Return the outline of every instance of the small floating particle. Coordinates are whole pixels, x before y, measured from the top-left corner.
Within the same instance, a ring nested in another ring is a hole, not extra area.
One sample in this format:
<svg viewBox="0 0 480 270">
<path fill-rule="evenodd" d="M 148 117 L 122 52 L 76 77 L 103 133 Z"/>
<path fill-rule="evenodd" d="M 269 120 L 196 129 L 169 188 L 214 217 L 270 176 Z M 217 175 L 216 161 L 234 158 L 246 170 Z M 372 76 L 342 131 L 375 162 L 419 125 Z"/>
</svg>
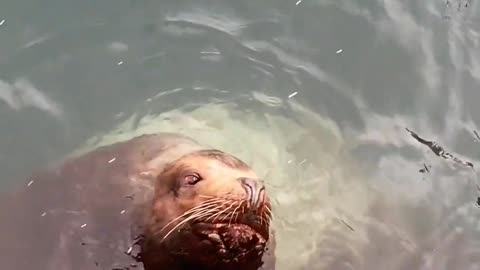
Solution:
<svg viewBox="0 0 480 270">
<path fill-rule="evenodd" d="M 27 187 L 31 186 L 32 185 L 34 181 L 32 179 L 27 185 Z"/>
<path fill-rule="evenodd" d="M 296 3 L 296 5 L 299 5 L 302 1 L 303 0 L 298 0 Z"/>
<path fill-rule="evenodd" d="M 473 130 L 473 132 L 476 137 L 479 142 L 480 140 L 480 136 L 477 131 Z"/>
<path fill-rule="evenodd" d="M 430 172 L 430 171 L 426 164 L 425 163 L 423 164 L 426 171 L 429 172 Z M 429 167 L 431 168 L 431 164 Z"/>
<path fill-rule="evenodd" d="M 87 224 L 84 224 L 80 227 L 83 228 L 87 226 Z"/>
<path fill-rule="evenodd" d="M 294 161 L 290 160 L 286 163 L 290 164 Z"/>
<path fill-rule="evenodd" d="M 348 224 L 347 222 L 342 219 L 340 219 L 341 222 L 352 231 L 355 231 L 353 227 Z"/>
<path fill-rule="evenodd" d="M 336 51 L 337 54 L 341 53 L 343 50 L 344 49 L 340 49 Z"/>
<path fill-rule="evenodd" d="M 117 63 L 117 65 L 121 65 L 125 62 L 121 61 Z"/>
<path fill-rule="evenodd" d="M 113 162 L 116 160 L 116 157 L 112 158 L 112 159 L 108 161 L 108 163 L 112 163 Z"/>
<path fill-rule="evenodd" d="M 46 212 L 43 212 L 41 216 L 42 217 L 44 217 L 46 214 Z"/>
<path fill-rule="evenodd" d="M 124 214 L 126 211 L 127 210 L 122 210 L 120 213 L 120 214 Z"/>
<path fill-rule="evenodd" d="M 297 165 L 301 165 L 304 164 L 307 160 L 308 159 L 304 159 Z"/>
<path fill-rule="evenodd" d="M 291 98 L 297 95 L 298 93 L 299 92 L 294 92 L 287 97 L 290 98 Z"/>
<path fill-rule="evenodd" d="M 5 19 L 4 19 L 0 21 L 0 26 L 1 26 L 5 23 Z"/>
<path fill-rule="evenodd" d="M 134 247 L 130 246 L 126 253 L 128 254 L 132 254 L 131 253 L 133 249 L 133 248 Z"/>
<path fill-rule="evenodd" d="M 428 173 L 430 172 L 429 167 L 431 168 L 431 166 L 430 164 L 427 168 L 427 166 L 424 162 L 423 167 L 423 168 L 419 170 L 420 173 L 424 173 L 428 172 Z"/>
</svg>

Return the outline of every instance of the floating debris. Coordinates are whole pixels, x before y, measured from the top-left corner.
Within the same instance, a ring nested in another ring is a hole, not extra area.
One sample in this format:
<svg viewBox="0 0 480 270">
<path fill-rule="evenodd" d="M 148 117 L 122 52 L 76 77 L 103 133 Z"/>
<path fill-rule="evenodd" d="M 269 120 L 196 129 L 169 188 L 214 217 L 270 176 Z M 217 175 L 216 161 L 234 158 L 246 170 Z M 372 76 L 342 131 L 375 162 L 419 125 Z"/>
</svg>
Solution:
<svg viewBox="0 0 480 270">
<path fill-rule="evenodd" d="M 0 26 L 1 26 L 5 23 L 5 19 L 2 19 L 0 22 Z"/>
<path fill-rule="evenodd" d="M 478 131 L 473 130 L 473 132 L 476 137 L 479 142 L 480 140 L 480 135 L 476 132 Z"/>
<path fill-rule="evenodd" d="M 133 246 L 130 246 L 128 250 L 125 252 L 129 255 L 130 255 L 133 249 Z"/>
<path fill-rule="evenodd" d="M 122 210 L 120 213 L 120 214 L 124 214 L 126 211 L 127 210 Z"/>
<path fill-rule="evenodd" d="M 301 165 L 304 164 L 307 160 L 308 159 L 304 159 L 297 165 Z"/>
<path fill-rule="evenodd" d="M 452 15 L 453 16 L 457 15 L 470 6 L 471 2 L 471 0 L 446 0 L 445 2 L 445 6 L 444 13 L 450 13 L 450 15 L 447 14 L 443 16 L 447 19 L 452 19 Z M 456 12 L 458 13 L 453 13 Z"/>
<path fill-rule="evenodd" d="M 430 172 L 429 167 L 431 168 L 431 165 L 428 166 L 428 168 L 425 163 L 423 165 L 424 167 L 418 171 L 422 173 L 429 172 Z"/>
<path fill-rule="evenodd" d="M 125 197 L 125 198 L 133 200 L 134 199 L 134 195 L 129 195 Z"/>
<path fill-rule="evenodd" d="M 341 54 L 339 53 L 343 52 L 343 49 L 340 49 L 336 51 L 336 54 Z"/>
<path fill-rule="evenodd" d="M 116 157 L 112 158 L 112 159 L 108 161 L 108 163 L 112 163 L 113 162 L 116 160 Z"/>
<path fill-rule="evenodd" d="M 27 187 L 31 186 L 34 182 L 32 179 L 27 185 Z"/>
<path fill-rule="evenodd" d="M 81 227 L 81 228 L 85 228 L 87 225 L 88 224 L 83 224 Z"/>
<path fill-rule="evenodd" d="M 46 216 L 46 212 L 44 212 L 41 214 L 41 218 L 42 217 Z"/>
<path fill-rule="evenodd" d="M 117 63 L 117 65 L 121 65 L 125 62 L 121 61 Z"/>
<path fill-rule="evenodd" d="M 291 93 L 288 97 L 289 98 L 291 98 L 297 95 L 298 93 L 299 92 L 295 92 Z"/>
<path fill-rule="evenodd" d="M 355 231 L 354 228 L 347 223 L 342 219 L 339 220 L 352 231 Z"/>
<path fill-rule="evenodd" d="M 288 159 L 287 164 L 291 164 L 293 161 L 294 160 L 289 160 Z"/>
<path fill-rule="evenodd" d="M 456 7 L 457 5 L 457 11 L 460 11 L 462 8 L 463 7 L 467 8 L 469 5 L 471 0 L 456 0 L 457 4 Z M 449 0 L 447 0 L 445 3 L 446 6 L 449 7 L 451 6 L 452 2 Z"/>
<path fill-rule="evenodd" d="M 470 167 L 474 170 L 474 166 L 472 162 L 466 161 L 461 160 L 458 158 L 447 152 L 440 146 L 435 142 L 426 140 L 420 137 L 419 135 L 407 128 L 406 127 L 407 133 L 408 131 L 413 138 L 414 138 L 419 142 L 429 147 L 433 153 L 434 153 L 438 156 L 443 158 L 447 160 L 452 160 L 455 162 L 464 166 Z"/>
<path fill-rule="evenodd" d="M 299 5 L 302 1 L 303 0 L 298 0 L 296 3 L 296 5 Z"/>
</svg>

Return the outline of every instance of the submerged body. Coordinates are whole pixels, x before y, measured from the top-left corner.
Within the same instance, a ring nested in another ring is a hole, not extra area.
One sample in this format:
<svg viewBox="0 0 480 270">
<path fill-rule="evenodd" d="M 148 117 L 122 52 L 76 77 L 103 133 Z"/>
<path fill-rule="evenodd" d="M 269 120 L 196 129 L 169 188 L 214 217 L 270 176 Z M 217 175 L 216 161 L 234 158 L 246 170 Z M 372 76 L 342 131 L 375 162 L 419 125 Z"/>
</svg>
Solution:
<svg viewBox="0 0 480 270">
<path fill-rule="evenodd" d="M 2 268 L 20 270 L 43 269 L 47 270 L 102 269 L 189 270 L 213 270 L 228 269 L 235 270 L 274 269 L 274 239 L 269 228 L 271 213 L 269 198 L 262 183 L 252 169 L 236 158 L 223 152 L 199 145 L 192 139 L 175 134 L 160 133 L 140 136 L 127 141 L 103 147 L 81 156 L 69 159 L 56 166 L 33 175 L 26 186 L 12 194 L 1 195 L 0 222 L 0 261 Z"/>
</svg>

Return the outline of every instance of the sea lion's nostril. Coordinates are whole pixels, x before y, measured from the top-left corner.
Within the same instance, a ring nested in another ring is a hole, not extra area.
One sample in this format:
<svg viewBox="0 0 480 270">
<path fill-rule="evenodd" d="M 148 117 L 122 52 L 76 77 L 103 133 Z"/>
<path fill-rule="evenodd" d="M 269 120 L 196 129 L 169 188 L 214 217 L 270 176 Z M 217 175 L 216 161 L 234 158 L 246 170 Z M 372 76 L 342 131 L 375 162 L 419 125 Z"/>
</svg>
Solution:
<svg viewBox="0 0 480 270">
<path fill-rule="evenodd" d="M 263 185 L 260 181 L 254 179 L 246 178 L 239 178 L 240 181 L 247 194 L 247 199 L 250 204 L 250 207 L 254 208 L 258 208 L 261 204 L 264 198 L 264 191 L 265 189 Z"/>
</svg>

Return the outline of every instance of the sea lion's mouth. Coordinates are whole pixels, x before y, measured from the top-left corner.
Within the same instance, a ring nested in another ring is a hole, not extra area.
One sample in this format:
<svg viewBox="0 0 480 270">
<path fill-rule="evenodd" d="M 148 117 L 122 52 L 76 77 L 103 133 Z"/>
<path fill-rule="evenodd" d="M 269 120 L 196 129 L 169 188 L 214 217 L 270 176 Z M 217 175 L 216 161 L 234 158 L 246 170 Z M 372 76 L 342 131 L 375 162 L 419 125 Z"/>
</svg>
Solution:
<svg viewBox="0 0 480 270">
<path fill-rule="evenodd" d="M 263 255 L 267 250 L 267 243 L 269 239 L 268 225 L 251 223 L 241 223 L 238 219 L 235 223 L 221 222 L 215 223 L 204 221 L 197 221 L 189 224 L 174 234 L 174 236 L 166 243 L 168 252 L 185 263 L 193 267 L 192 269 L 201 268 L 208 265 L 212 269 L 239 269 L 240 266 L 261 264 Z M 254 269 L 252 266 L 245 269 Z"/>
<path fill-rule="evenodd" d="M 262 224 L 239 222 L 234 223 L 218 222 L 213 223 L 205 222 L 197 222 L 191 225 L 191 227 L 193 232 L 198 235 L 208 235 L 223 232 L 229 231 L 232 237 L 238 238 L 242 238 L 246 236 L 256 235 L 262 240 L 267 241 L 269 237 L 268 226 L 260 225 Z"/>
<path fill-rule="evenodd" d="M 216 231 L 220 231 L 224 232 L 229 230 L 233 233 L 235 237 L 242 237 L 242 235 L 257 235 L 263 240 L 268 241 L 269 235 L 269 223 L 263 222 L 262 221 L 261 217 L 253 213 L 246 213 L 232 220 L 224 219 L 226 220 L 220 219 L 217 222 L 209 220 L 197 220 L 190 224 L 192 229 L 195 234 L 205 235 L 206 234 L 210 234 Z"/>
<path fill-rule="evenodd" d="M 235 223 L 213 223 L 199 222 L 191 225 L 191 230 L 201 241 L 208 242 L 210 246 L 213 246 L 218 256 L 225 257 L 233 256 L 237 258 L 242 257 L 248 257 L 255 254 L 260 256 L 264 253 L 268 239 L 268 226 L 263 227 L 255 224 Z"/>
</svg>

